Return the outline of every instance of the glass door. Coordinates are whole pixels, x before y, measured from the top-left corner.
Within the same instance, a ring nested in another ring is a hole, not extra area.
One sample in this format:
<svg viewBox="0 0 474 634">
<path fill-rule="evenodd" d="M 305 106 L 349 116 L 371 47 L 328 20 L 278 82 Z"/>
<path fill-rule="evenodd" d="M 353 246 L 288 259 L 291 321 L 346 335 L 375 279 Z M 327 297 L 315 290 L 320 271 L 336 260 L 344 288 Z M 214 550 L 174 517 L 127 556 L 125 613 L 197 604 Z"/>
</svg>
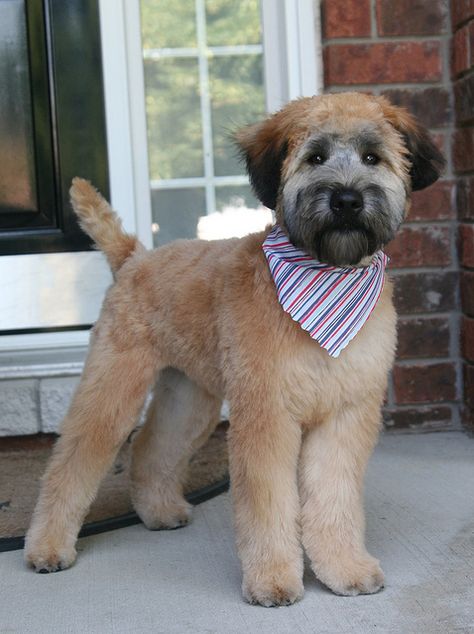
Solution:
<svg viewBox="0 0 474 634">
<path fill-rule="evenodd" d="M 97 253 L 90 251 L 90 240 L 80 229 L 69 203 L 69 189 L 72 178 L 79 175 L 90 179 L 108 196 L 108 169 L 98 3 L 92 0 L 0 0 L 0 333 L 2 341 L 12 334 L 41 332 L 47 330 L 88 328 L 95 319 L 106 284 L 110 282 L 110 275 Z"/>
</svg>

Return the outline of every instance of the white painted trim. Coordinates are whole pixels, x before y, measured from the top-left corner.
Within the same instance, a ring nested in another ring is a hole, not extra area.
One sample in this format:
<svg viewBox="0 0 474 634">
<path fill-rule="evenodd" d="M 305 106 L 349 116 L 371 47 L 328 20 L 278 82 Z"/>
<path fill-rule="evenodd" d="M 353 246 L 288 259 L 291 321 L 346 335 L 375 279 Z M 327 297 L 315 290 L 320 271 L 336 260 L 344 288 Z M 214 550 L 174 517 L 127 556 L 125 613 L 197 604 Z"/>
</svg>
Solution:
<svg viewBox="0 0 474 634">
<path fill-rule="evenodd" d="M 130 114 L 131 134 L 131 143 L 133 159 L 134 192 L 136 213 L 137 233 L 140 239 L 147 248 L 152 248 L 153 244 L 151 228 L 152 218 L 151 198 L 149 182 L 149 171 L 147 137 L 147 127 L 141 33 L 140 10 L 139 0 L 120 0 L 123 6 L 125 22 L 125 34 L 127 57 L 128 79 L 128 101 Z M 119 0 L 106 0 L 115 6 Z M 119 129 L 115 132 L 120 134 Z"/>
<path fill-rule="evenodd" d="M 88 345 L 90 333 L 90 330 L 75 330 L 71 331 L 53 332 L 33 334 L 11 335 L 5 335 L 0 337 L 0 352 L 26 351 L 60 349 L 66 347 L 84 347 Z"/>
<path fill-rule="evenodd" d="M 99 0 L 101 27 L 103 67 L 111 196 L 113 205 L 123 220 L 126 229 L 137 234 L 140 239 L 148 248 L 152 248 L 151 220 L 152 216 L 149 183 L 149 172 L 147 146 L 147 135 L 141 38 L 140 9 L 139 0 Z"/>
<path fill-rule="evenodd" d="M 37 334 L 6 336 L 0 337 L 0 380 L 7 379 L 34 378 L 58 376 L 74 376 L 81 373 L 87 350 L 90 334 L 89 330 L 83 331 L 52 332 Z"/>
<path fill-rule="evenodd" d="M 301 96 L 311 96 L 322 91 L 322 76 L 319 11 L 319 0 L 262 0 L 262 14 L 264 57 L 264 70 L 267 106 L 269 112 L 276 111 L 289 101 Z"/>
<path fill-rule="evenodd" d="M 254 55 L 262 54 L 263 48 L 261 44 L 253 45 L 240 45 L 218 46 L 210 46 L 206 44 L 205 49 L 205 53 L 207 57 L 231 56 Z M 197 58 L 200 53 L 200 49 L 196 48 L 156 48 L 154 49 L 145 49 L 143 52 L 144 59 L 150 59 L 157 60 L 165 58 L 167 59 L 180 58 Z"/>
<path fill-rule="evenodd" d="M 151 180 L 150 185 L 151 189 L 155 190 L 170 189 L 176 189 L 200 187 L 204 187 L 208 179 L 204 176 L 200 177 L 191 177 L 171 179 Z M 244 175 L 237 175 L 233 176 L 213 176 L 209 178 L 216 188 L 217 187 L 239 185 L 245 185 L 249 183 L 248 177 Z"/>
<path fill-rule="evenodd" d="M 206 17 L 204 0 L 195 0 L 196 22 L 197 41 L 199 53 L 198 59 L 202 133 L 204 167 L 205 179 L 206 210 L 208 214 L 216 212 L 216 200 L 215 189 L 212 181 L 214 174 L 214 166 L 212 124 L 211 104 L 209 78 L 209 66 L 206 51 L 207 40 L 206 29 Z"/>
<path fill-rule="evenodd" d="M 126 28 L 123 2 L 115 0 L 99 0 L 104 87 L 110 188 L 112 204 L 121 216 L 126 230 L 130 232 L 136 232 L 137 228 L 135 209 L 133 158 L 131 137 L 132 133 L 128 91 L 128 66 L 125 34 Z"/>
<path fill-rule="evenodd" d="M 323 55 L 322 29 L 321 16 L 321 0 L 314 0 L 313 8 L 314 12 L 314 25 L 315 47 L 316 66 L 317 88 L 317 94 L 322 94 L 324 91 L 324 78 Z"/>
<path fill-rule="evenodd" d="M 264 62 L 264 74 L 266 101 L 266 108 L 268 112 L 273 112 L 281 108 L 288 100 L 288 92 L 286 84 L 287 72 L 286 42 L 283 8 L 282 0 L 262 0 L 261 4 L 262 18 L 262 33 L 264 52 L 263 58 Z"/>
<path fill-rule="evenodd" d="M 299 83 L 297 96 L 311 96 L 322 91 L 322 74 L 320 38 L 320 21 L 319 0 L 299 0 L 296 4 L 297 14 L 297 41 L 296 46 L 298 53 Z"/>
</svg>

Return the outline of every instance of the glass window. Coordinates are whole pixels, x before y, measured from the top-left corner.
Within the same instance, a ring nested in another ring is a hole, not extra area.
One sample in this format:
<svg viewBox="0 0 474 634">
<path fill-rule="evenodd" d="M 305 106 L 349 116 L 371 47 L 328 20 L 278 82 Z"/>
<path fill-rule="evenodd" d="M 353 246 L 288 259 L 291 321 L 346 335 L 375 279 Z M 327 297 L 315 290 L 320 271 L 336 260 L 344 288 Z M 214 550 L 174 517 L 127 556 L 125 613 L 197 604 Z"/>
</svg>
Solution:
<svg viewBox="0 0 474 634">
<path fill-rule="evenodd" d="M 212 135 L 214 164 L 214 173 L 218 176 L 224 176 L 245 173 L 244 165 L 237 160 L 236 152 L 229 147 L 229 136 L 236 127 L 255 121 L 263 114 L 263 89 L 262 60 L 260 55 L 224 55 L 210 60 L 209 69 L 211 104 Z"/>
<path fill-rule="evenodd" d="M 160 189 L 152 189 L 152 213 L 153 217 L 152 230 L 155 246 L 160 246 L 172 240 L 179 238 L 195 238 L 200 217 L 206 214 L 205 188 L 189 187 L 180 189 L 171 187 Z"/>
<path fill-rule="evenodd" d="M 182 178 L 204 175 L 203 166 L 203 146 L 202 123 L 200 115 L 199 74 L 197 60 L 188 58 L 144 59 L 144 75 L 146 87 L 146 103 L 150 175 L 152 181 Z"/>
<path fill-rule="evenodd" d="M 243 165 L 237 159 L 237 153 L 231 138 L 232 132 L 240 126 L 253 122 L 265 113 L 265 103 L 260 0 L 141 0 L 141 12 L 146 104 L 154 244 L 158 246 L 178 237 L 220 238 L 240 235 L 263 228 L 271 219 L 271 213 L 263 208 L 251 192 Z"/>
</svg>

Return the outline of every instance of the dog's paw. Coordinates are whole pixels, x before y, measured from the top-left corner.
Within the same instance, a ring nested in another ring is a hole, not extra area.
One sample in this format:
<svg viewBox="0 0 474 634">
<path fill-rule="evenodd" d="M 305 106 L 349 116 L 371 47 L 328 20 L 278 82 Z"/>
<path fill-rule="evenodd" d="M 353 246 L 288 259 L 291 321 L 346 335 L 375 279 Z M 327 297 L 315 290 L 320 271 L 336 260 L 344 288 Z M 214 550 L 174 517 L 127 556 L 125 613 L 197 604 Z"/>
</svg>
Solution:
<svg viewBox="0 0 474 634">
<path fill-rule="evenodd" d="M 137 513 L 148 530 L 170 530 L 180 528 L 187 525 L 192 519 L 192 505 L 186 502 L 184 498 L 172 503 L 162 504 L 155 503 L 151 504 L 135 501 L 134 506 Z"/>
<path fill-rule="evenodd" d="M 57 548 L 46 546 L 39 546 L 31 544 L 27 541 L 25 547 L 24 557 L 27 564 L 38 573 L 44 573 L 57 572 L 69 568 L 75 561 L 77 553 L 74 547 L 66 548 Z"/>
<path fill-rule="evenodd" d="M 244 579 L 242 587 L 243 596 L 246 601 L 253 605 L 260 605 L 266 607 L 288 606 L 300 600 L 304 594 L 303 582 L 299 579 L 289 579 L 282 578 L 266 580 L 264 579 L 254 580 Z"/>
<path fill-rule="evenodd" d="M 338 561 L 334 568 L 328 569 L 327 567 L 315 570 L 316 575 L 320 581 L 336 594 L 346 596 L 355 596 L 361 594 L 372 594 L 377 592 L 384 587 L 384 574 L 379 564 L 378 560 L 368 555 L 367 557 L 345 562 Z"/>
</svg>

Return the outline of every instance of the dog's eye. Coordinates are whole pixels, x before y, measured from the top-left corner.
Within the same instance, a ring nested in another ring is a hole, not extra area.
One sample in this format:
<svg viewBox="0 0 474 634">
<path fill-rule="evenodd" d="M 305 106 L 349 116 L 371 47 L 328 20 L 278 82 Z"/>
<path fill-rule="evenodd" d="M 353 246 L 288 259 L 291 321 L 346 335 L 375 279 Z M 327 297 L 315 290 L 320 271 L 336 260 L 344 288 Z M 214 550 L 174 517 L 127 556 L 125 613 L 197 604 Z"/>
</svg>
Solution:
<svg viewBox="0 0 474 634">
<path fill-rule="evenodd" d="M 311 155 L 308 159 L 310 163 L 318 165 L 324 164 L 326 160 L 326 157 L 319 153 L 315 153 L 317 154 Z"/>
<path fill-rule="evenodd" d="M 363 155 L 362 159 L 365 164 L 370 165 L 374 165 L 378 164 L 380 160 L 378 156 L 372 153 L 367 153 Z"/>
</svg>

